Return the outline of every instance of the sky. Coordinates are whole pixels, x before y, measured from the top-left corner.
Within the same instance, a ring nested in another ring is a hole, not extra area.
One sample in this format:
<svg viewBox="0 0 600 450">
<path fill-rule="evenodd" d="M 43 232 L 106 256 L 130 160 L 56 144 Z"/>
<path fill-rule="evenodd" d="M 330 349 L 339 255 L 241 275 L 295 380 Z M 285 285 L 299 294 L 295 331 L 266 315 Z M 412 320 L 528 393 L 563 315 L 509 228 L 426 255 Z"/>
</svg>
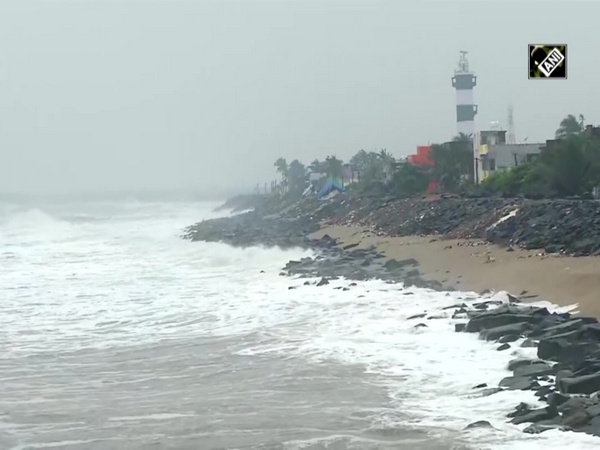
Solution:
<svg viewBox="0 0 600 450">
<path fill-rule="evenodd" d="M 539 142 L 552 137 L 561 119 L 568 114 L 583 114 L 589 123 L 600 124 L 600 103 L 594 94 L 600 69 L 597 23 L 600 1 L 427 1 L 401 0 L 326 1 L 46 0 L 2 0 L 0 7 L 0 193 L 62 193 L 178 190 L 218 194 L 252 187 L 277 178 L 273 163 L 279 157 L 306 163 L 332 155 L 346 160 L 359 150 L 386 149 L 398 158 L 415 152 L 416 146 L 450 140 L 456 133 L 455 93 L 450 82 L 461 50 L 467 50 L 471 67 L 479 79 L 474 94 L 479 110 L 476 120 L 477 129 L 486 129 L 493 120 L 506 125 L 508 105 L 513 105 L 517 141 Z M 535 43 L 568 44 L 568 80 L 529 80 L 527 76 L 527 45 Z"/>
</svg>

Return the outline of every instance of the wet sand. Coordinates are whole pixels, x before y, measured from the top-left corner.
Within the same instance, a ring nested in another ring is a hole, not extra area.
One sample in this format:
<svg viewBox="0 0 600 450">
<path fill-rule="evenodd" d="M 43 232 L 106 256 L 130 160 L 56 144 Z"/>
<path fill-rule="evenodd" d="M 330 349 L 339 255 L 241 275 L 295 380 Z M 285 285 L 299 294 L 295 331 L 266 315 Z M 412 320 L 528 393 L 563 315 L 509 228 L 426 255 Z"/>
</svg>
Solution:
<svg viewBox="0 0 600 450">
<path fill-rule="evenodd" d="M 559 305 L 579 304 L 579 309 L 582 314 L 600 317 L 600 257 L 573 257 L 553 255 L 545 255 L 539 251 L 528 251 L 516 248 L 510 252 L 505 248 L 478 240 L 443 240 L 430 237 L 392 237 L 378 236 L 373 232 L 361 227 L 325 226 L 313 236 L 319 238 L 326 234 L 338 239 L 345 245 L 359 243 L 356 248 L 365 248 L 374 245 L 389 258 L 401 259 L 414 258 L 420 263 L 420 269 L 424 278 L 439 281 L 458 290 L 479 292 L 488 289 L 496 291 L 504 290 L 524 299 L 539 300 L 546 300 Z"/>
</svg>

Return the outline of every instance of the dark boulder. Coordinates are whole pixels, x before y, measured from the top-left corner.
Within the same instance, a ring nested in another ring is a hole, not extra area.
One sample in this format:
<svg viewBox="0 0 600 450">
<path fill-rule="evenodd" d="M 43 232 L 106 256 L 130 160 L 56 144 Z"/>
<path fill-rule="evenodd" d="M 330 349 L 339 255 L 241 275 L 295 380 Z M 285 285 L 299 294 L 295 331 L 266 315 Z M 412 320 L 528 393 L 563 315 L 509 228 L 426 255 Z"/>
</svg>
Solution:
<svg viewBox="0 0 600 450">
<path fill-rule="evenodd" d="M 499 387 L 496 387 L 492 388 L 486 388 L 479 391 L 479 397 L 486 397 L 490 396 L 499 392 L 501 392 L 505 389 Z"/>
<path fill-rule="evenodd" d="M 516 341 L 520 339 L 522 337 L 518 334 L 509 334 L 503 336 L 499 339 L 498 340 L 499 343 L 511 343 Z"/>
<path fill-rule="evenodd" d="M 507 366 L 507 369 L 511 371 L 515 370 L 517 367 L 543 363 L 545 362 L 539 359 L 538 359 L 520 358 L 510 360 Z"/>
<path fill-rule="evenodd" d="M 581 377 L 564 378 L 558 381 L 557 385 L 561 393 L 570 394 L 588 394 L 588 395 L 600 390 L 600 372 L 593 373 L 595 374 L 580 376 Z"/>
<path fill-rule="evenodd" d="M 515 409 L 513 412 L 507 414 L 507 418 L 512 418 L 525 415 L 531 411 L 531 407 L 527 404 L 523 402 L 521 402 Z"/>
<path fill-rule="evenodd" d="M 544 420 L 548 420 L 552 419 L 558 415 L 556 409 L 548 407 L 537 409 L 529 411 L 525 414 L 514 417 L 511 421 L 514 424 L 519 424 L 529 422 L 538 422 Z"/>
<path fill-rule="evenodd" d="M 549 365 L 545 363 L 536 363 L 538 364 L 522 365 L 519 366 L 514 369 L 514 377 L 536 377 L 541 376 L 548 375 L 553 373 L 553 368 Z"/>
<path fill-rule="evenodd" d="M 504 387 L 510 390 L 526 390 L 539 387 L 539 383 L 536 381 L 528 377 L 520 377 L 510 376 L 502 379 L 499 384 L 500 387 Z"/>
<path fill-rule="evenodd" d="M 477 428 L 493 428 L 489 421 L 482 420 L 471 423 L 465 427 L 465 430 Z"/>
<path fill-rule="evenodd" d="M 529 329 L 529 324 L 526 322 L 519 322 L 483 330 L 480 333 L 480 338 L 487 340 L 497 340 L 502 337 L 506 335 L 519 335 L 523 333 Z"/>
<path fill-rule="evenodd" d="M 410 320 L 422 318 L 426 316 L 426 313 L 423 313 L 419 314 L 413 315 L 407 318 L 407 320 Z"/>
<path fill-rule="evenodd" d="M 317 286 L 322 286 L 327 285 L 329 284 L 329 280 L 327 278 L 323 277 L 317 284 Z"/>
<path fill-rule="evenodd" d="M 476 332 L 488 329 L 522 322 L 526 322 L 532 324 L 536 323 L 549 313 L 547 308 L 525 307 L 510 305 L 503 305 L 492 310 L 483 312 L 474 312 L 470 313 L 470 321 L 468 322 L 467 329 L 468 332 Z"/>
<path fill-rule="evenodd" d="M 558 407 L 568 401 L 571 397 L 567 395 L 562 394 L 558 392 L 553 392 L 548 395 L 547 402 L 549 406 L 554 407 Z"/>
<path fill-rule="evenodd" d="M 455 324 L 455 332 L 464 332 L 466 329 L 466 323 L 459 323 Z"/>
</svg>

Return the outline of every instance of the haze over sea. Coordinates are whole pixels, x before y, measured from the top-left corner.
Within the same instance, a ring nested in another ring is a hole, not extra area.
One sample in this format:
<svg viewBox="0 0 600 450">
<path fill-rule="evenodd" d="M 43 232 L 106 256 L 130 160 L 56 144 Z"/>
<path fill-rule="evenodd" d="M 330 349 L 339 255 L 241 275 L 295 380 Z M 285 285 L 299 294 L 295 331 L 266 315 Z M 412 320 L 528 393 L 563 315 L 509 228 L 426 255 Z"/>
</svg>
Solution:
<svg viewBox="0 0 600 450">
<path fill-rule="evenodd" d="M 492 386 L 509 373 L 502 370 L 514 355 L 465 333 L 454 333 L 451 319 L 426 320 L 428 328 L 417 330 L 407 317 L 427 310 L 432 315 L 472 294 L 431 292 L 373 281 L 359 283 L 348 291 L 334 288 L 350 284 L 339 279 L 326 286 L 303 286 L 303 281 L 279 276 L 280 269 L 289 259 L 297 259 L 307 252 L 257 248 L 238 249 L 215 243 L 193 243 L 180 239 L 184 227 L 204 218 L 215 217 L 214 204 L 187 202 L 96 201 L 47 203 L 40 205 L 1 202 L 0 208 L 0 449 L 43 449 L 419 449 L 538 449 L 594 448 L 600 440 L 590 436 L 552 431 L 533 437 L 506 423 L 505 414 L 522 400 L 534 401 L 533 392 L 505 392 L 481 399 L 472 388 L 482 381 Z M 487 419 L 496 427 L 463 431 L 466 424 Z M 516 348 L 521 355 L 536 350 Z"/>
</svg>

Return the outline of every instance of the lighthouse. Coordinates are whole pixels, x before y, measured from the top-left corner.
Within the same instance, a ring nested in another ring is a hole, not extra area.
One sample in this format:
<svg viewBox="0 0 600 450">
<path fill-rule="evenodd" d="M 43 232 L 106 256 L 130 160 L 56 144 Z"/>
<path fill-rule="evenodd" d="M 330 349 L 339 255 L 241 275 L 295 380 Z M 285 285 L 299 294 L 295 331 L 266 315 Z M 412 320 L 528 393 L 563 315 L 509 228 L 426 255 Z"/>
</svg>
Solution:
<svg viewBox="0 0 600 450">
<path fill-rule="evenodd" d="M 477 105 L 474 104 L 473 89 L 476 85 L 476 77 L 469 69 L 468 61 L 466 57 L 467 51 L 461 51 L 457 69 L 455 69 L 452 79 L 452 85 L 456 91 L 456 104 L 457 132 L 473 136 L 475 132 L 475 124 L 474 119 L 477 112 Z"/>
</svg>

